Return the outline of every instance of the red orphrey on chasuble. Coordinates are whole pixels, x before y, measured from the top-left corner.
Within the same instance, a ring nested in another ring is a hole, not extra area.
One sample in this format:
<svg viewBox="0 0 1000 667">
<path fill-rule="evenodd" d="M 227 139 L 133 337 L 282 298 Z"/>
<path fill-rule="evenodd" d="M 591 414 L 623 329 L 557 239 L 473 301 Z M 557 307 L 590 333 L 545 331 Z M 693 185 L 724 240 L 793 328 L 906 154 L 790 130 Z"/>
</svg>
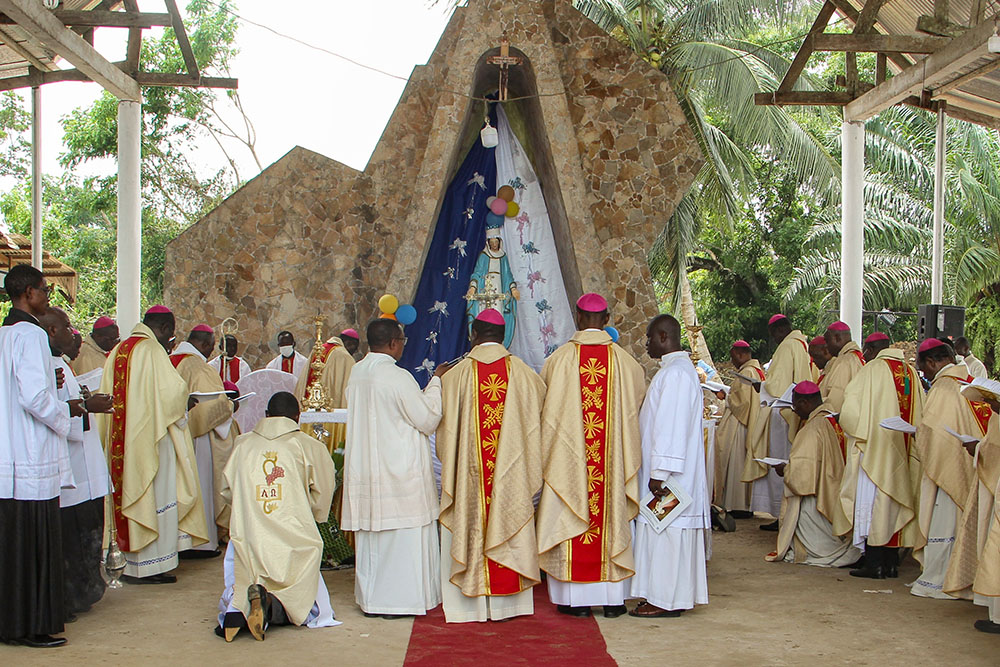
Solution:
<svg viewBox="0 0 1000 667">
<path fill-rule="evenodd" d="M 886 363 L 889 367 L 895 386 L 900 415 L 902 419 L 912 424 L 913 396 L 915 380 L 904 363 L 898 360 L 886 359 Z M 900 535 L 898 530 L 883 547 L 899 547 Z M 909 455 L 913 435 L 904 433 L 903 435 L 906 454 Z"/>
<path fill-rule="evenodd" d="M 570 541 L 568 556 L 570 563 L 570 582 L 589 583 L 607 580 L 605 544 L 606 540 L 606 459 L 609 419 L 609 404 L 612 369 L 611 347 L 607 345 L 578 345 L 582 420 L 586 447 L 589 526 L 587 530 Z"/>
<path fill-rule="evenodd" d="M 866 364 L 863 353 L 859 350 L 851 350 L 852 353 L 856 356 L 863 366 Z"/>
<path fill-rule="evenodd" d="M 113 518 L 117 532 L 118 547 L 123 551 L 130 551 L 130 543 L 128 522 L 122 512 L 122 481 L 124 458 L 126 415 L 126 404 L 130 367 L 130 356 L 136 344 L 144 338 L 133 335 L 119 345 L 115 357 L 113 368 L 112 398 L 114 411 L 112 415 L 109 452 L 111 477 L 113 485 L 112 499 L 113 503 Z"/>
<path fill-rule="evenodd" d="M 191 355 L 185 354 L 172 354 L 169 358 L 174 368 L 176 369 L 184 358 Z"/>
<path fill-rule="evenodd" d="M 477 436 L 479 455 L 480 489 L 480 506 L 483 524 L 482 531 L 484 541 L 491 508 L 495 470 L 509 378 L 508 358 L 502 358 L 492 363 L 475 362 L 475 383 L 477 399 L 477 422 L 479 426 Z M 522 592 L 520 575 L 515 571 L 503 566 L 489 558 L 485 558 L 486 595 L 511 595 Z"/>
<path fill-rule="evenodd" d="M 981 431 L 981 435 L 985 435 L 992 413 L 990 406 L 984 402 L 971 401 L 967 399 L 966 400 L 975 417 L 977 424 Z M 970 375 L 968 382 L 973 381 Z"/>
<path fill-rule="evenodd" d="M 826 418 L 831 425 L 837 436 L 842 455 L 846 463 L 846 439 L 845 434 L 837 419 L 837 417 L 833 415 L 827 415 Z"/>
<path fill-rule="evenodd" d="M 328 342 L 323 344 L 323 350 L 319 359 L 320 363 L 325 364 L 330 354 L 334 348 L 339 346 L 335 343 L 330 343 Z M 305 386 L 308 387 L 317 379 L 316 372 L 311 361 L 308 365 L 308 372 Z M 284 360 L 283 362 L 283 371 L 284 369 Z"/>
</svg>

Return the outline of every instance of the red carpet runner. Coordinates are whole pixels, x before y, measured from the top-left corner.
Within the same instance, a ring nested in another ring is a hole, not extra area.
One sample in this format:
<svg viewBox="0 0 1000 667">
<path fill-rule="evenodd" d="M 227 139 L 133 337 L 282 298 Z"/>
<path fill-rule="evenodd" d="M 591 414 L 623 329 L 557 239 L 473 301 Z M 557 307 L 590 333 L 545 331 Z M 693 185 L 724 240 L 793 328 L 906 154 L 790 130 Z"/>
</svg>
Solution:
<svg viewBox="0 0 1000 667">
<path fill-rule="evenodd" d="M 446 624 L 441 606 L 422 617 L 417 617 L 414 622 L 404 663 L 404 667 L 437 667 L 455 665 L 474 665 L 478 667 L 516 664 L 549 665 L 584 664 L 590 667 L 616 664 L 607 652 L 606 643 L 594 618 L 576 618 L 558 613 L 546 596 L 544 583 L 534 589 L 534 615 L 518 617 L 508 622 Z"/>
</svg>

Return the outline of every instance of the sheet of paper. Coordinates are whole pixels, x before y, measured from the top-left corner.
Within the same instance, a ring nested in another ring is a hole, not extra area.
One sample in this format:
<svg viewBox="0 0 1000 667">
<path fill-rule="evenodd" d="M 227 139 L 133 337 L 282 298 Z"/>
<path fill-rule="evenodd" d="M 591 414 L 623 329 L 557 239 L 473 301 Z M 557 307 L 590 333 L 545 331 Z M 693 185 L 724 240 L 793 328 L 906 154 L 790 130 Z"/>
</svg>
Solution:
<svg viewBox="0 0 1000 667">
<path fill-rule="evenodd" d="M 99 388 L 103 375 L 103 368 L 98 368 L 86 373 L 76 376 L 77 381 L 81 387 L 85 386 L 92 392 L 97 392 Z"/>
<path fill-rule="evenodd" d="M 256 396 L 256 392 L 251 392 L 240 396 L 232 400 L 237 403 L 248 399 L 254 396 Z"/>
<path fill-rule="evenodd" d="M 980 438 L 968 435 L 960 434 L 945 425 L 944 429 L 946 432 L 960 440 L 964 444 L 974 443 L 978 442 Z"/>
<path fill-rule="evenodd" d="M 885 429 L 904 433 L 912 434 L 916 433 L 917 428 L 900 417 L 885 418 L 880 422 L 880 426 Z"/>
<path fill-rule="evenodd" d="M 763 458 L 755 458 L 754 460 L 769 466 L 774 466 L 782 464 L 787 464 L 789 460 L 767 457 Z"/>
<path fill-rule="evenodd" d="M 703 389 L 712 392 L 723 391 L 727 396 L 730 392 L 730 387 L 724 384 L 716 382 L 711 381 L 707 381 L 701 384 Z"/>
<path fill-rule="evenodd" d="M 223 389 L 222 391 L 208 392 L 193 392 L 188 395 L 197 399 L 207 399 L 225 395 L 226 393 Z"/>
<path fill-rule="evenodd" d="M 962 388 L 962 392 L 969 400 L 978 401 L 983 401 L 987 399 L 996 400 L 1000 400 L 1000 382 L 986 378 L 974 378 L 972 382 Z"/>
</svg>

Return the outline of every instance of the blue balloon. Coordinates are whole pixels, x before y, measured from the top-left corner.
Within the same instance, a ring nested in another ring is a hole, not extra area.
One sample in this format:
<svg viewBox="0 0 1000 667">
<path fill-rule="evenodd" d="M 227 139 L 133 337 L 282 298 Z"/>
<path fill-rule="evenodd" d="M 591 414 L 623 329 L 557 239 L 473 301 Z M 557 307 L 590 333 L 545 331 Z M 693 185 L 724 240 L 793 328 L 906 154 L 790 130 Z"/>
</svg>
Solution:
<svg viewBox="0 0 1000 667">
<path fill-rule="evenodd" d="M 612 340 L 612 342 L 617 343 L 620 337 L 620 332 L 616 328 L 611 326 L 608 326 L 604 329 L 606 333 L 608 333 Z M 398 312 L 397 315 L 398 318 Z"/>
<path fill-rule="evenodd" d="M 411 304 L 406 304 L 399 306 L 395 314 L 397 321 L 404 326 L 412 324 L 416 320 L 417 314 L 416 310 Z"/>
<path fill-rule="evenodd" d="M 496 227 L 502 227 L 504 224 L 505 216 L 491 212 L 487 214 L 487 228 Z"/>
</svg>

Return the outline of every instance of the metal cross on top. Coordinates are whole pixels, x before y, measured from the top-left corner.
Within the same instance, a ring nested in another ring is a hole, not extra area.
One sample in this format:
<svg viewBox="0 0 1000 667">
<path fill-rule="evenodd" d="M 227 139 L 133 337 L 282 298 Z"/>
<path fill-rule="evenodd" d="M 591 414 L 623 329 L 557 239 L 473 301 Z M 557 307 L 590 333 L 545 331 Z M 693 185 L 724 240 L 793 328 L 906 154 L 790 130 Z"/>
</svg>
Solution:
<svg viewBox="0 0 1000 667">
<path fill-rule="evenodd" d="M 507 92 L 509 68 L 512 66 L 518 66 L 523 63 L 523 59 L 518 56 L 514 56 L 510 55 L 509 50 L 510 43 L 506 31 L 503 31 L 500 42 L 500 50 L 499 55 L 491 56 L 487 58 L 487 63 L 498 66 L 500 71 L 499 74 L 499 80 L 498 101 L 502 102 L 507 100 Z"/>
</svg>

